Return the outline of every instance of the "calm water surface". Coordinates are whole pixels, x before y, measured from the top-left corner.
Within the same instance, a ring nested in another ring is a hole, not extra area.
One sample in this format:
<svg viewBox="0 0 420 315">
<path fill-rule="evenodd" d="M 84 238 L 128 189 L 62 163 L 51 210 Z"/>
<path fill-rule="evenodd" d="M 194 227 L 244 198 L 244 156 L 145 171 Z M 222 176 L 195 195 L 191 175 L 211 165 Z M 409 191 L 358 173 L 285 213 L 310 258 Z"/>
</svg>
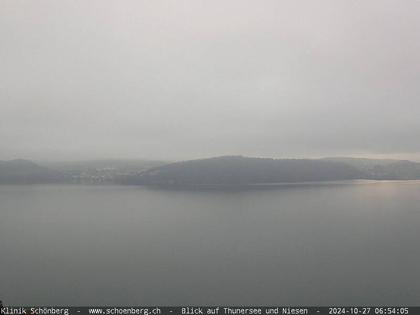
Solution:
<svg viewBox="0 0 420 315">
<path fill-rule="evenodd" d="M 148 189 L 143 187 L 90 186 L 0 186 L 0 298 L 7 304 L 117 305 L 246 304 L 297 304 L 301 305 L 354 304 L 420 304 L 420 182 L 384 182 L 343 184 L 301 185 L 264 188 L 197 191 Z"/>
</svg>

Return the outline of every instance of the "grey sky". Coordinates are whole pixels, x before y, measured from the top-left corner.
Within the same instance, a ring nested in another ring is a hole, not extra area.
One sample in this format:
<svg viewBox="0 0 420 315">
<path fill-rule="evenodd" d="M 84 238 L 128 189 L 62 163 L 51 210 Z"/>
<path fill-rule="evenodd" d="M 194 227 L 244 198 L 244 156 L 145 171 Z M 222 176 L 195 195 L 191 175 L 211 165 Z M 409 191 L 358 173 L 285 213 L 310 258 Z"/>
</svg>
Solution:
<svg viewBox="0 0 420 315">
<path fill-rule="evenodd" d="M 0 159 L 23 158 L 37 159 L 138 158 L 180 159 L 230 154 L 282 157 L 341 155 L 420 157 L 420 0 L 350 0 L 232 1 L 228 0 L 116 1 L 0 0 Z"/>
</svg>

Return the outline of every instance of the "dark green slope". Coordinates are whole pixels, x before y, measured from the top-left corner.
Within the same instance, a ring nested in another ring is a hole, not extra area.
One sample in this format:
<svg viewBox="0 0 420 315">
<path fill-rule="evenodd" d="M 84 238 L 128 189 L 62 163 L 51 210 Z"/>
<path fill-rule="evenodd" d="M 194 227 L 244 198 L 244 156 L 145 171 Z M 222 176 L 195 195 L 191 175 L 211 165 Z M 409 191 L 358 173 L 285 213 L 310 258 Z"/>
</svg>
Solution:
<svg viewBox="0 0 420 315">
<path fill-rule="evenodd" d="M 0 184 L 26 184 L 45 183 L 60 182 L 66 180 L 63 174 L 59 172 L 40 166 L 32 162 L 27 160 L 18 159 L 16 160 L 4 161 L 0 161 Z"/>
<path fill-rule="evenodd" d="M 124 183 L 131 184 L 160 184 L 183 185 L 236 185 L 266 183 L 318 181 L 347 180 L 361 178 L 364 174 L 354 167 L 340 162 L 320 160 L 251 158 L 236 156 L 226 156 L 207 159 L 189 161 L 174 163 L 151 169 L 136 176 L 127 177 Z"/>
</svg>

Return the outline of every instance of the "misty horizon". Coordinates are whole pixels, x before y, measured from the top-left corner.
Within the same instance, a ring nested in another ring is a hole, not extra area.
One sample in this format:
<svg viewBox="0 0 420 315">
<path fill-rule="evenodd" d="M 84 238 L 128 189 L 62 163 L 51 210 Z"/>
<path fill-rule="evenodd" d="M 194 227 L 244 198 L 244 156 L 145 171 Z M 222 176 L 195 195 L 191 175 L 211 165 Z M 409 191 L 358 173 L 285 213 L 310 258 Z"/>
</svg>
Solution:
<svg viewBox="0 0 420 315">
<path fill-rule="evenodd" d="M 193 160 L 197 160 L 221 157 L 242 157 L 253 158 L 286 160 L 289 159 L 300 159 L 309 160 L 345 158 L 354 159 L 384 160 L 407 161 L 420 162 L 420 158 L 411 155 L 393 154 L 378 154 L 374 155 L 370 154 L 362 155 L 364 154 L 354 155 L 331 155 L 309 156 L 290 156 L 286 155 L 282 156 L 247 155 L 242 154 L 222 154 L 218 155 L 197 156 L 174 158 L 171 159 L 162 157 L 146 158 L 142 156 L 134 157 L 110 156 L 96 156 L 84 158 L 59 158 L 49 157 L 36 159 L 28 156 L 18 156 L 6 159 L 0 159 L 0 161 L 25 160 L 42 163 L 55 162 L 66 163 L 96 161 L 153 161 L 157 161 L 170 163 Z"/>
<path fill-rule="evenodd" d="M 420 156 L 420 112 L 418 88 L 420 64 L 420 25 L 418 1 L 372 1 L 362 2 L 324 1 L 297 3 L 293 1 L 267 1 L 263 3 L 248 1 L 211 2 L 75 1 L 49 1 L 33 2 L 4 0 L 0 4 L 0 122 L 1 160 L 20 158 L 35 160 L 78 160 L 111 158 L 180 160 L 225 155 L 284 157 L 357 156 L 419 160 Z"/>
<path fill-rule="evenodd" d="M 129 157 L 131 158 L 115 157 L 79 158 L 70 159 L 68 158 L 63 159 L 57 158 L 51 158 L 35 159 L 28 157 L 15 157 L 8 159 L 0 159 L 1 161 L 25 160 L 40 163 L 47 163 L 52 162 L 65 163 L 97 161 L 119 161 L 123 162 L 138 161 L 157 161 L 167 163 L 171 163 L 194 160 L 199 160 L 223 157 L 235 157 L 258 158 L 264 159 L 287 160 L 291 160 L 295 159 L 302 160 L 313 160 L 349 158 L 350 159 L 384 160 L 397 161 L 405 161 L 420 162 L 420 159 L 416 158 L 410 158 L 410 156 L 400 155 L 349 155 L 345 156 L 340 155 L 332 156 L 315 156 L 311 157 L 305 156 L 282 156 L 278 157 L 274 156 L 253 156 L 238 154 L 221 154 L 223 155 L 207 156 L 202 156 L 187 158 L 169 159 L 161 158 L 157 158 Z"/>
</svg>

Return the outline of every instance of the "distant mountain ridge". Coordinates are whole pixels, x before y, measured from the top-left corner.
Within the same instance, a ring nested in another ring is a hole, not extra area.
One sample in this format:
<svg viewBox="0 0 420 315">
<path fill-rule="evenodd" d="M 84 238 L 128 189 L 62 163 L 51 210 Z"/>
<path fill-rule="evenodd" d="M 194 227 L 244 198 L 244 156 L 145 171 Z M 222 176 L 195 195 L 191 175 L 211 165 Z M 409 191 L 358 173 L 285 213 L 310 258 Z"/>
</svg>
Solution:
<svg viewBox="0 0 420 315">
<path fill-rule="evenodd" d="M 107 184 L 117 183 L 116 179 L 123 175 L 132 174 L 136 174 L 147 169 L 165 164 L 164 162 L 151 160 L 123 160 L 113 159 L 101 160 L 45 162 L 35 163 L 29 160 L 17 159 L 16 160 L 0 161 L 0 184 L 26 184 L 53 183 L 92 184 Z"/>
<path fill-rule="evenodd" d="M 123 160 L 113 161 L 95 161 L 79 162 L 54 168 L 39 165 L 31 161 L 23 160 L 0 161 L 0 184 L 23 184 L 54 183 L 58 182 L 71 183 L 152 185 L 186 185 L 190 186 L 211 185 L 239 185 L 306 182 L 321 181 L 330 181 L 363 179 L 378 180 L 420 180 L 420 163 L 403 160 L 376 160 L 352 158 L 293 159 L 254 158 L 238 156 L 223 156 L 211 158 L 185 161 L 166 164 L 158 161 L 129 161 L 125 164 Z"/>
<path fill-rule="evenodd" d="M 420 163 L 405 161 L 385 161 L 368 163 L 365 159 L 353 159 L 349 160 L 329 158 L 325 159 L 285 159 L 253 158 L 238 156 L 224 156 L 212 158 L 173 163 L 150 169 L 138 175 L 125 178 L 123 184 L 152 185 L 241 185 L 271 183 L 292 183 L 318 181 L 331 181 L 344 180 L 367 179 L 385 180 L 420 179 Z"/>
<path fill-rule="evenodd" d="M 325 160 L 342 162 L 352 166 L 363 172 L 366 179 L 389 180 L 407 180 L 420 179 L 420 163 L 405 160 L 383 159 L 352 158 L 339 157 L 341 158 L 325 158 Z"/>
</svg>

